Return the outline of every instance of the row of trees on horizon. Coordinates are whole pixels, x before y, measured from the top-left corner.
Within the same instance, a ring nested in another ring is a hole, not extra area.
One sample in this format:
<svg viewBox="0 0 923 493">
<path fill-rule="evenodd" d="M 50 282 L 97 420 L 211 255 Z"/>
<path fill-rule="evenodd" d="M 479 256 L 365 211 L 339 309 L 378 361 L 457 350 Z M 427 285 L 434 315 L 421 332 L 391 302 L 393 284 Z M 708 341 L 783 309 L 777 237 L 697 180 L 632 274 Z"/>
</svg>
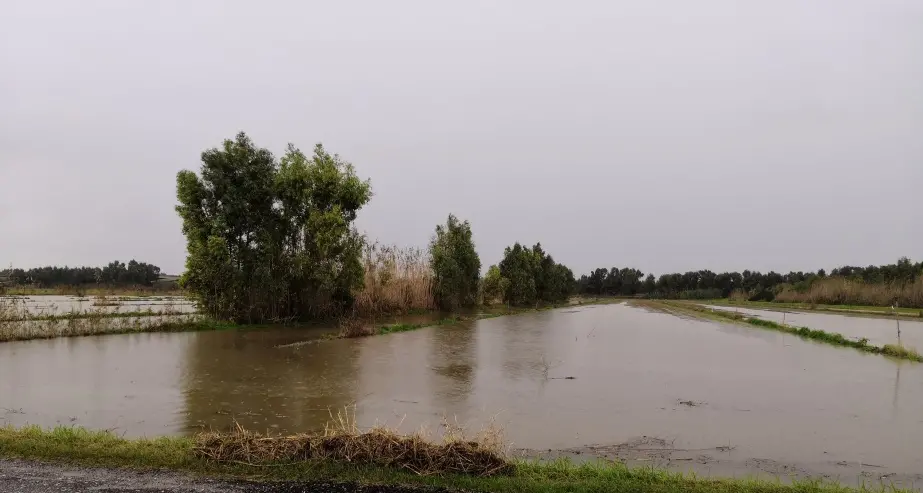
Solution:
<svg viewBox="0 0 923 493">
<path fill-rule="evenodd" d="M 753 300 L 772 300 L 782 293 L 806 293 L 826 279 L 841 279 L 870 284 L 905 285 L 920 279 L 923 265 L 902 257 L 895 264 L 863 267 L 844 266 L 830 271 L 777 273 L 692 271 L 655 276 L 633 268 L 600 267 L 576 279 L 571 269 L 559 263 L 538 243 L 530 247 L 517 242 L 505 249 L 500 263 L 487 267 L 484 277 L 470 223 L 449 214 L 445 224 L 438 225 L 424 255 L 399 256 L 392 250 L 373 261 L 369 253 L 375 251 L 353 225 L 359 210 L 372 199 L 371 181 L 358 178 L 352 165 L 318 144 L 309 156 L 290 144 L 281 158 L 258 146 L 243 132 L 218 147 L 202 152 L 200 173 L 186 170 L 177 173 L 177 212 L 181 216 L 188 254 L 181 284 L 199 303 L 201 309 L 216 318 L 244 322 L 305 320 L 341 316 L 361 310 L 382 312 L 437 307 L 450 310 L 497 302 L 520 306 L 561 303 L 573 295 L 672 298 L 725 298 L 733 295 Z M 117 261 L 103 267 L 17 269 L 5 271 L 14 282 L 44 286 L 91 284 L 151 285 L 161 275 L 158 266 L 132 260 L 127 265 Z M 875 303 L 885 303 L 894 293 L 879 291 L 874 296 Z M 858 298 L 851 294 L 835 299 L 843 302 Z"/>
<path fill-rule="evenodd" d="M 664 298 L 726 298 L 737 291 L 753 301 L 771 301 L 783 289 L 789 289 L 795 292 L 807 292 L 817 281 L 832 278 L 836 278 L 868 284 L 904 285 L 913 282 L 923 274 L 923 262 L 912 262 L 908 257 L 901 257 L 896 263 L 877 266 L 871 265 L 866 267 L 846 266 L 833 269 L 829 274 L 823 269 L 813 272 L 794 271 L 784 274 L 774 272 L 762 273 L 757 271 L 729 272 L 716 273 L 709 270 L 690 271 L 683 273 L 664 274 L 656 278 L 650 274 L 646 276 L 639 270 L 631 268 L 598 268 L 583 276 L 577 281 L 577 293 L 592 295 L 619 295 L 623 296 L 646 295 Z"/>
<path fill-rule="evenodd" d="M 896 263 L 868 267 L 846 266 L 833 269 L 829 274 L 823 269 L 813 272 L 793 271 L 786 274 L 752 271 L 716 273 L 710 270 L 703 270 L 664 274 L 658 277 L 633 268 L 597 268 L 575 280 L 570 269 L 556 262 L 537 244 L 530 248 L 517 243 L 506 249 L 501 264 L 489 266 L 485 277 L 480 278 L 480 262 L 473 245 L 470 224 L 450 215 L 446 225 L 437 226 L 436 239 L 429 249 L 433 270 L 453 279 L 434 286 L 436 297 L 441 300 L 440 306 L 449 309 L 471 305 L 475 300 L 500 301 L 520 305 L 544 301 L 553 303 L 560 302 L 573 294 L 597 296 L 645 296 L 661 298 L 726 298 L 736 291 L 745 293 L 753 300 L 772 300 L 782 287 L 804 293 L 818 280 L 837 278 L 868 284 L 908 284 L 923 274 L 923 262 L 913 262 L 907 257 L 900 258 Z M 14 284 L 41 287 L 103 285 L 116 286 L 150 286 L 161 276 L 161 269 L 155 265 L 132 260 L 127 263 L 114 261 L 103 267 L 70 267 L 48 266 L 26 269 L 17 268 L 0 270 L 0 278 L 7 278 Z M 458 248 L 466 252 L 456 267 L 444 252 Z M 467 274 L 467 283 L 447 273 L 454 269 Z M 462 289 L 452 290 L 448 287 L 455 284 L 464 285 Z M 448 246 L 451 241 L 460 244 Z"/>
<path fill-rule="evenodd" d="M 151 286 L 161 275 L 161 267 L 132 259 L 127 264 L 116 260 L 103 267 L 90 267 L 46 266 L 27 269 L 11 268 L 0 270 L 0 278 L 8 278 L 10 283 L 16 285 L 30 285 L 42 288 L 49 288 L 63 286 L 84 286 L 93 285 L 122 286 Z"/>
</svg>

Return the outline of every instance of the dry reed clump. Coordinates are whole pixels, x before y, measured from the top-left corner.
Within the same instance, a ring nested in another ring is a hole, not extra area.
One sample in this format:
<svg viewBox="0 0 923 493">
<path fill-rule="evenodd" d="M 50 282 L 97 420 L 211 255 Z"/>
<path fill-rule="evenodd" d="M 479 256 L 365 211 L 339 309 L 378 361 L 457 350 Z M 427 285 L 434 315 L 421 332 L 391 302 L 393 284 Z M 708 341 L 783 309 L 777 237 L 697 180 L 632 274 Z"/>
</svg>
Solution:
<svg viewBox="0 0 923 493">
<path fill-rule="evenodd" d="M 374 243 L 365 247 L 363 259 L 365 273 L 363 289 L 355 293 L 355 311 L 363 316 L 373 316 L 382 314 L 403 313 L 414 310 L 433 310 L 436 306 L 433 290 L 433 277 L 426 252 L 416 248 L 401 248 Z"/>
<path fill-rule="evenodd" d="M 391 429 L 378 426 L 362 433 L 356 425 L 355 418 L 341 412 L 322 433 L 285 436 L 264 435 L 244 429 L 238 425 L 229 433 L 205 432 L 196 435 L 194 451 L 197 456 L 209 461 L 259 465 L 321 460 L 328 460 L 361 465 L 373 465 L 407 470 L 422 475 L 445 474 L 463 474 L 481 476 L 506 474 L 512 471 L 514 465 L 505 457 L 500 432 L 491 426 L 474 439 L 466 439 L 461 429 L 447 424 L 441 444 L 428 439 L 423 431 L 408 435 L 402 435 Z"/>
<path fill-rule="evenodd" d="M 118 299 L 111 300 L 105 295 L 100 295 L 93 301 L 92 306 L 97 307 L 101 307 L 122 306 Z"/>
<path fill-rule="evenodd" d="M 750 297 L 748 292 L 742 289 L 735 289 L 728 296 L 729 300 L 734 301 L 748 301 L 749 297 Z"/>
<path fill-rule="evenodd" d="M 19 320 L 26 318 L 29 314 L 28 310 L 26 306 L 25 299 L 21 299 L 16 297 L 0 297 L 0 323 Z"/>
<path fill-rule="evenodd" d="M 910 307 L 923 308 L 923 276 L 920 276 L 911 283 L 904 284 L 896 283 L 889 283 L 871 284 L 839 277 L 831 278 L 815 281 L 806 292 L 798 292 L 791 288 L 785 289 L 776 295 L 775 301 L 800 303 L 854 305 L 889 306 L 896 303 L 902 307 Z"/>
<path fill-rule="evenodd" d="M 370 325 L 358 317 L 354 315 L 352 316 L 348 316 L 340 319 L 338 324 L 339 332 L 338 336 L 341 338 L 354 338 L 374 335 L 375 329 Z"/>
</svg>

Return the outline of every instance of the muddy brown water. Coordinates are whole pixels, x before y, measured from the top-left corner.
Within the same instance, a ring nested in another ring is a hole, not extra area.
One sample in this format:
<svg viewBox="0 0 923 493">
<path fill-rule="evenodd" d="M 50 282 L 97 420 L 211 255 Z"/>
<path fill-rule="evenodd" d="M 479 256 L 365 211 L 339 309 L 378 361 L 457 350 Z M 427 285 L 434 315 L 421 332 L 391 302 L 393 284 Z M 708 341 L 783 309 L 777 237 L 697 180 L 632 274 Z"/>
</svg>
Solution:
<svg viewBox="0 0 923 493">
<path fill-rule="evenodd" d="M 359 425 L 387 424 L 411 431 L 425 424 L 437 429 L 443 417 L 476 427 L 494 418 L 515 448 L 534 456 L 600 457 L 714 475 L 765 475 L 827 477 L 851 483 L 881 479 L 905 485 L 923 480 L 923 365 L 805 341 L 763 329 L 681 318 L 620 304 L 552 310 L 361 339 L 313 342 L 331 329 L 316 328 L 117 335 L 0 343 L 0 424 L 73 424 L 135 436 L 188 434 L 205 427 L 224 428 L 236 421 L 249 428 L 287 432 L 319 430 L 335 410 L 354 404 Z"/>
<path fill-rule="evenodd" d="M 867 338 L 871 344 L 880 346 L 886 344 L 898 344 L 897 327 L 899 322 L 901 333 L 901 344 L 923 351 L 923 322 L 917 317 L 886 318 L 853 316 L 828 313 L 815 313 L 786 310 L 782 311 L 706 305 L 709 308 L 740 313 L 794 326 L 804 326 L 817 330 L 839 333 L 851 339 L 858 340 L 862 338 Z"/>
</svg>

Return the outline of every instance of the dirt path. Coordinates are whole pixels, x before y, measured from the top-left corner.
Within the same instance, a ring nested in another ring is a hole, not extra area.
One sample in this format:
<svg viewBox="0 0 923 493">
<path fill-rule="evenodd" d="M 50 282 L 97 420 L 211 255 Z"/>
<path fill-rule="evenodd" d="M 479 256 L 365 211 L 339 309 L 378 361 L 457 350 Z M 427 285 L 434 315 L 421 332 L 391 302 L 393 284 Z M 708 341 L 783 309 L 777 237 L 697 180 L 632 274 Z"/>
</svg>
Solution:
<svg viewBox="0 0 923 493">
<path fill-rule="evenodd" d="M 344 483 L 323 483 L 319 482 L 303 483 L 290 482 L 280 483 L 263 483 L 217 480 L 168 471 L 141 471 L 65 466 L 28 461 L 0 459 L 0 491 L 7 493 L 78 493 L 93 492 L 116 493 L 309 493 L 450 493 L 444 489 L 384 486 L 368 486 Z"/>
</svg>

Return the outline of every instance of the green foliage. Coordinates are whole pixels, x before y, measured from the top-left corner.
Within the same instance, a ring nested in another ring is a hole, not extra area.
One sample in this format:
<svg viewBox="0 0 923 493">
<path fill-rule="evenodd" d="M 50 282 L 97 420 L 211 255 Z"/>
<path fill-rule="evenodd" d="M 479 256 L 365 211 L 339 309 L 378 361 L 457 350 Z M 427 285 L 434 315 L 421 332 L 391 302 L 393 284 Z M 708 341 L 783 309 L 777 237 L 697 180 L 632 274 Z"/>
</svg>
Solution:
<svg viewBox="0 0 923 493">
<path fill-rule="evenodd" d="M 572 271 L 565 266 L 556 263 L 551 256 L 546 254 L 539 243 L 529 249 L 524 247 L 517 242 L 511 247 L 507 247 L 498 268 L 500 277 L 496 284 L 502 292 L 504 301 L 513 305 L 528 305 L 540 302 L 557 303 L 565 301 L 575 289 L 575 281 Z"/>
<path fill-rule="evenodd" d="M 217 318 L 251 323 L 272 320 L 306 319 L 342 313 L 352 302 L 352 290 L 362 286 L 363 272 L 361 257 L 363 239 L 352 225 L 358 211 L 371 197 L 371 184 L 357 177 L 351 164 L 329 153 L 318 143 L 311 158 L 290 144 L 284 156 L 277 162 L 268 150 L 256 147 L 250 138 L 241 132 L 234 140 L 225 140 L 222 147 L 203 151 L 200 176 L 186 169 L 177 175 L 178 212 L 183 222 L 183 231 L 187 239 L 188 257 L 182 283 L 195 295 L 204 311 Z"/>
<path fill-rule="evenodd" d="M 453 310 L 476 305 L 481 264 L 473 243 L 471 228 L 468 221 L 460 222 L 454 215 L 450 214 L 445 225 L 437 225 L 436 232 L 429 247 L 431 265 L 434 275 L 434 293 L 437 304 L 444 310 Z"/>
<path fill-rule="evenodd" d="M 498 300 L 502 300 L 505 292 L 508 287 L 509 280 L 503 277 L 497 265 L 491 265 L 488 269 L 487 273 L 484 278 L 482 284 L 482 292 L 484 304 L 489 305 Z"/>
</svg>

